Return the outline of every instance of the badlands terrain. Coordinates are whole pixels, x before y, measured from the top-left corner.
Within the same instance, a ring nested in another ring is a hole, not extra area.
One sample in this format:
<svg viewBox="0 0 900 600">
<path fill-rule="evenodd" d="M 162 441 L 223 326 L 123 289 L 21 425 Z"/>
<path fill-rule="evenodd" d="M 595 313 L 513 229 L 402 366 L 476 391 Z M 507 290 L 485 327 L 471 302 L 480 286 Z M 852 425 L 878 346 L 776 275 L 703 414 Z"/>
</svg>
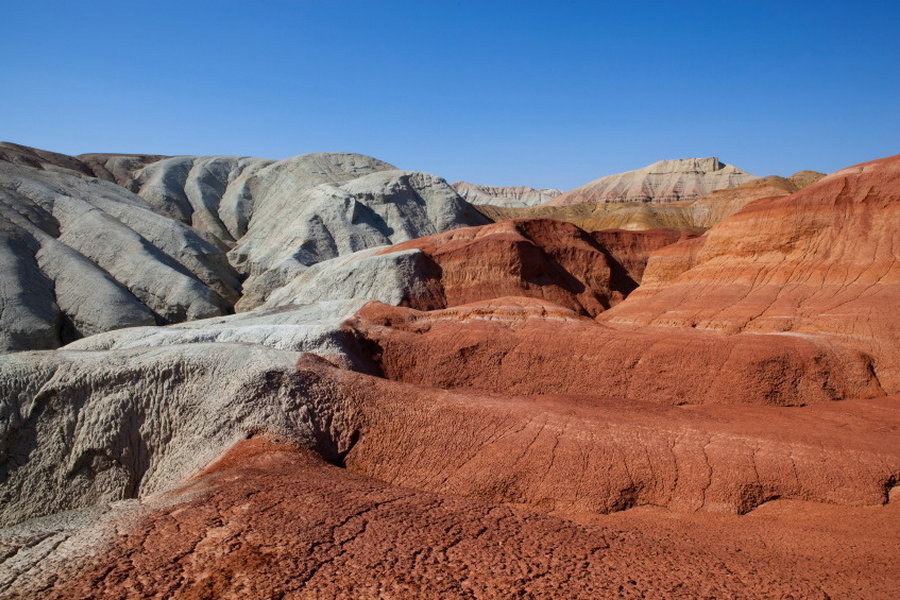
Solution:
<svg viewBox="0 0 900 600">
<path fill-rule="evenodd" d="M 831 172 L 757 177 L 713 158 L 668 160 L 565 191 L 454 182 L 357 154 L 316 153 L 279 160 L 239 157 L 90 154 L 73 157 L 4 142 L 0 154 L 0 598 L 473 598 L 897 598 L 900 566 L 900 154 Z"/>
</svg>

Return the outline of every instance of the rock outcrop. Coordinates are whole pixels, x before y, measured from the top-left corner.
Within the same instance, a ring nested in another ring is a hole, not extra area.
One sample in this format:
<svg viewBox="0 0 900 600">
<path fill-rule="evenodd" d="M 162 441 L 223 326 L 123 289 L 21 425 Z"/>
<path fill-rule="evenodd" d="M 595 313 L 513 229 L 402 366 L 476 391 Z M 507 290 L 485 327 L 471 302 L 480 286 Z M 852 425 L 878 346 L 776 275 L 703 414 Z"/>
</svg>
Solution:
<svg viewBox="0 0 900 600">
<path fill-rule="evenodd" d="M 465 200 L 474 205 L 491 205 L 507 207 L 526 207 L 544 204 L 554 199 L 564 192 L 554 188 L 544 188 L 538 189 L 525 186 L 492 186 L 475 184 L 460 181 L 450 184 Z"/>
<path fill-rule="evenodd" d="M 642 286 L 621 309 L 604 315 L 604 322 L 611 325 L 701 329 L 724 332 L 772 333 L 784 338 L 816 340 L 825 338 L 857 350 L 866 358 L 881 387 L 890 394 L 900 392 L 900 364 L 895 342 L 900 338 L 900 324 L 892 309 L 900 293 L 900 263 L 894 249 L 900 246 L 900 155 L 841 170 L 794 194 L 755 201 L 701 237 L 666 248 L 664 255 L 650 259 Z"/>
<path fill-rule="evenodd" d="M 626 597 L 672 593 L 690 598 L 712 590 L 749 596 L 787 590 L 804 595 L 853 586 L 860 574 L 834 567 L 853 560 L 890 564 L 892 536 L 866 551 L 826 537 L 825 548 L 834 552 L 828 577 L 816 571 L 785 578 L 801 556 L 787 550 L 801 532 L 812 565 L 824 548 L 814 535 L 835 520 L 776 536 L 752 521 L 740 526 L 741 536 L 765 541 L 766 551 L 745 557 L 717 546 L 718 535 L 730 546 L 741 543 L 726 515 L 752 511 L 778 497 L 839 504 L 843 514 L 864 515 L 859 505 L 881 504 L 900 457 L 896 442 L 897 414 L 888 403 L 826 405 L 800 414 L 716 407 L 690 411 L 585 397 L 522 397 L 459 393 L 389 382 L 306 358 L 293 370 L 277 364 L 245 381 L 243 405 L 232 400 L 214 407 L 222 416 L 215 434 L 175 435 L 167 446 L 148 444 L 143 456 L 151 465 L 180 456 L 212 463 L 194 478 L 165 493 L 150 494 L 139 504 L 113 503 L 100 516 L 38 521 L 0 532 L 8 558 L 0 568 L 6 588 L 49 597 L 114 597 L 128 587 L 144 595 L 239 594 L 354 594 L 372 599 L 388 591 L 457 596 L 468 586 L 501 597 L 506 590 L 531 589 L 537 595 L 589 596 L 628 589 Z M 691 537 L 650 527 L 628 508 L 655 503 L 677 512 L 699 510 L 706 514 Z M 868 595 L 887 598 L 892 581 L 865 569 L 871 579 Z M 771 581 L 734 575 L 760 569 L 760 560 L 774 568 Z M 199 440 L 226 448 L 219 457 L 197 456 Z M 177 433 L 209 420 L 203 413 L 186 422 L 172 421 Z M 97 468 L 103 446 L 91 446 L 92 460 L 80 464 Z M 597 513 L 625 511 L 621 519 L 604 521 Z M 869 512 L 854 525 L 871 524 L 880 514 Z M 541 570 L 549 555 L 560 562 Z M 771 543 L 786 555 L 772 557 Z M 257 417 L 234 422 L 241 412 Z M 144 477 L 164 472 L 151 466 Z M 708 568 L 722 576 L 709 580 Z"/>
<path fill-rule="evenodd" d="M 318 264 L 273 293 L 266 307 L 319 301 L 328 298 L 361 298 L 426 310 L 438 309 L 510 295 L 540 298 L 592 317 L 625 298 L 637 285 L 627 269 L 594 237 L 568 223 L 546 220 L 520 220 L 467 228 L 412 240 L 381 249 L 368 251 Z M 644 235 L 622 232 L 621 236 L 606 234 L 614 245 L 630 255 L 628 263 L 633 268 L 650 254 L 648 250 L 641 251 L 639 242 L 626 250 L 627 243 L 619 240 Z M 667 238 L 671 243 L 679 238 L 676 234 Z"/>
<path fill-rule="evenodd" d="M 726 165 L 714 157 L 659 161 L 641 169 L 603 177 L 563 194 L 551 201 L 550 205 L 563 206 L 582 203 L 623 202 L 672 202 L 698 199 L 714 191 L 738 186 L 757 178 L 731 165 Z"/>
<path fill-rule="evenodd" d="M 228 264 L 222 251 L 201 238 L 193 229 L 158 214 L 141 198 L 114 184 L 65 172 L 15 165 L 0 160 L 0 238 L 0 264 L 5 274 L 0 294 L 0 350 L 52 348 L 82 336 L 121 327 L 172 322 L 225 314 L 238 297 L 240 286 L 237 274 Z"/>
<path fill-rule="evenodd" d="M 312 154 L 279 161 L 240 157 L 167 157 L 136 155 L 87 155 L 72 157 L 11 144 L 0 145 L 0 185 L 2 218 L 0 267 L 6 274 L 0 293 L 0 351 L 52 348 L 83 336 L 128 326 L 179 322 L 249 309 L 263 302 L 269 293 L 317 262 L 371 247 L 488 222 L 437 176 L 399 170 L 376 159 L 352 154 Z"/>
</svg>

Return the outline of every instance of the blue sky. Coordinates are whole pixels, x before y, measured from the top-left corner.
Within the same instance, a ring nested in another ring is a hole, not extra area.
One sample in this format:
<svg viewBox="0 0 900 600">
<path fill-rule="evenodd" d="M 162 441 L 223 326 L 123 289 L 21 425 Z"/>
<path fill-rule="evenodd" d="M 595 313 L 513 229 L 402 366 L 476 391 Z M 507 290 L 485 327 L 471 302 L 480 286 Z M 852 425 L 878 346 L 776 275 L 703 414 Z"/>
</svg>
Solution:
<svg viewBox="0 0 900 600">
<path fill-rule="evenodd" d="M 2 0 L 0 27 L 0 139 L 65 152 L 136 152 L 170 154 L 238 154 L 278 158 L 314 151 L 350 151 L 373 155 L 404 168 L 487 184 L 571 188 L 603 175 L 635 168 L 663 158 L 713 155 L 756 174 L 788 174 L 804 168 L 828 171 L 900 151 L 900 2 L 628 2 L 252 1 L 56 2 Z"/>
</svg>

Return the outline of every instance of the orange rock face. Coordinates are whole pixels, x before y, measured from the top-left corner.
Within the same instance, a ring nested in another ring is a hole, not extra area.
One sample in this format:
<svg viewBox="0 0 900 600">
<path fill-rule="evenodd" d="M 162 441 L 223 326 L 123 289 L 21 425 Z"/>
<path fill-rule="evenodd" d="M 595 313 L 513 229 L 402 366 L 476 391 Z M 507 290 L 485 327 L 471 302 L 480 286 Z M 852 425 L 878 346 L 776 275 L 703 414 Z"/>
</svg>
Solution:
<svg viewBox="0 0 900 600">
<path fill-rule="evenodd" d="M 900 155 L 842 170 L 790 196 L 756 201 L 700 238 L 672 246 L 649 262 L 642 287 L 629 300 L 628 305 L 603 317 L 606 323 L 616 325 L 707 329 L 726 333 L 749 332 L 777 333 L 785 338 L 833 341 L 864 354 L 880 386 L 889 393 L 900 391 L 900 352 L 896 351 L 900 333 L 897 305 L 900 294 L 900 265 L 896 251 L 900 242 Z"/>
</svg>

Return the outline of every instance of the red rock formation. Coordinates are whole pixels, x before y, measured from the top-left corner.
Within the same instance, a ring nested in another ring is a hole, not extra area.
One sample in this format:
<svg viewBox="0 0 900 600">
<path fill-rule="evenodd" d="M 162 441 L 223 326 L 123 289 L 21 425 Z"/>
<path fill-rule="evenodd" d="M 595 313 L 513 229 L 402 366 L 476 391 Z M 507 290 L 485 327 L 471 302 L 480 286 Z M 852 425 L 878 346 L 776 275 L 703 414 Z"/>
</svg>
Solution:
<svg viewBox="0 0 900 600">
<path fill-rule="evenodd" d="M 705 403 L 799 405 L 881 393 L 870 372 L 868 357 L 824 340 L 787 336 L 748 334 L 726 336 L 695 330 L 644 328 L 633 331 L 618 331 L 554 306 L 523 298 L 503 298 L 439 311 L 425 312 L 373 303 L 366 306 L 352 325 L 358 334 L 372 344 L 376 361 L 389 379 L 447 388 L 466 388 L 505 393 L 530 394 L 598 394 L 666 404 L 701 404 Z"/>
<path fill-rule="evenodd" d="M 755 201 L 696 240 L 672 245 L 650 260 L 642 286 L 620 309 L 604 316 L 604 322 L 615 325 L 710 329 L 725 332 L 774 332 L 791 339 L 830 340 L 868 355 L 881 386 L 890 393 L 900 392 L 900 319 L 896 316 L 900 294 L 900 264 L 896 251 L 900 244 L 900 155 L 841 170 L 790 196 Z"/>
<path fill-rule="evenodd" d="M 382 252 L 387 253 L 413 249 L 420 249 L 437 264 L 445 301 L 443 306 L 453 306 L 508 295 L 529 296 L 549 301 L 589 316 L 597 315 L 620 301 L 638 285 L 597 239 L 572 224 L 544 219 L 506 221 L 489 225 L 459 229 L 394 245 Z M 672 234 L 657 234 L 662 242 Z M 436 308 L 430 305 L 419 306 L 413 303 L 416 308 Z"/>
<path fill-rule="evenodd" d="M 628 273 L 636 282 L 641 283 L 644 271 L 651 254 L 655 255 L 667 246 L 677 242 L 696 238 L 699 234 L 692 231 L 673 229 L 659 229 L 636 231 L 617 229 L 590 232 L 593 239 L 609 251 L 616 260 L 625 267 Z"/>
<path fill-rule="evenodd" d="M 298 386 L 325 386 L 362 411 L 358 440 L 344 453 L 347 469 L 338 469 L 295 445 L 263 437 L 241 442 L 137 525 L 124 531 L 75 578 L 60 583 L 46 598 L 170 597 L 193 598 L 271 597 L 438 598 L 458 597 L 505 598 L 521 594 L 534 598 L 661 597 L 841 597 L 863 587 L 866 598 L 888 598 L 898 579 L 891 566 L 897 530 L 887 526 L 873 534 L 865 529 L 879 520 L 889 525 L 897 510 L 843 507 L 839 513 L 811 505 L 827 521 L 803 522 L 794 508 L 778 521 L 731 522 L 726 515 L 673 521 L 665 513 L 630 511 L 607 521 L 595 513 L 662 501 L 663 506 L 745 511 L 780 495 L 863 505 L 883 502 L 888 474 L 899 465 L 895 413 L 880 404 L 830 405 L 802 415 L 772 419 L 758 409 L 689 411 L 571 397 L 533 398 L 457 394 L 394 383 L 330 368 L 319 362 L 300 364 Z M 535 509 L 590 523 L 582 526 Z M 844 545 L 846 537 L 869 544 Z"/>
<path fill-rule="evenodd" d="M 363 309 L 356 327 L 378 347 L 378 358 L 387 377 L 415 383 L 522 393 L 590 393 L 598 388 L 610 395 L 666 403 L 755 403 L 793 405 L 900 391 L 900 322 L 894 311 L 900 294 L 900 271 L 893 249 L 900 246 L 900 156 L 840 171 L 788 197 L 757 200 L 703 236 L 663 248 L 650 261 L 642 286 L 625 302 L 600 317 L 601 327 L 572 318 L 560 321 L 530 318 L 528 314 L 547 310 L 545 305 L 529 308 L 528 303 L 499 301 L 425 315 L 381 306 Z"/>
<path fill-rule="evenodd" d="M 575 228 L 550 221 L 509 222 L 416 240 L 392 249 L 419 248 L 434 260 L 450 308 L 428 311 L 370 303 L 344 326 L 383 377 L 342 370 L 314 357 L 302 358 L 293 374 L 278 369 L 260 376 L 259 389 L 304 399 L 318 454 L 275 440 L 275 431 L 239 443 L 192 481 L 119 533 L 79 576 L 60 579 L 46 597 L 509 598 L 542 598 L 894 598 L 899 581 L 896 486 L 900 478 L 900 357 L 896 311 L 900 290 L 895 248 L 899 248 L 900 156 L 849 168 L 791 196 L 756 201 L 703 236 L 663 247 L 650 258 L 641 289 L 606 313 L 625 293 L 616 283 L 615 262 L 599 240 L 619 247 L 631 272 L 641 269 L 641 253 L 655 240 L 605 232 L 594 238 Z"/>
</svg>

